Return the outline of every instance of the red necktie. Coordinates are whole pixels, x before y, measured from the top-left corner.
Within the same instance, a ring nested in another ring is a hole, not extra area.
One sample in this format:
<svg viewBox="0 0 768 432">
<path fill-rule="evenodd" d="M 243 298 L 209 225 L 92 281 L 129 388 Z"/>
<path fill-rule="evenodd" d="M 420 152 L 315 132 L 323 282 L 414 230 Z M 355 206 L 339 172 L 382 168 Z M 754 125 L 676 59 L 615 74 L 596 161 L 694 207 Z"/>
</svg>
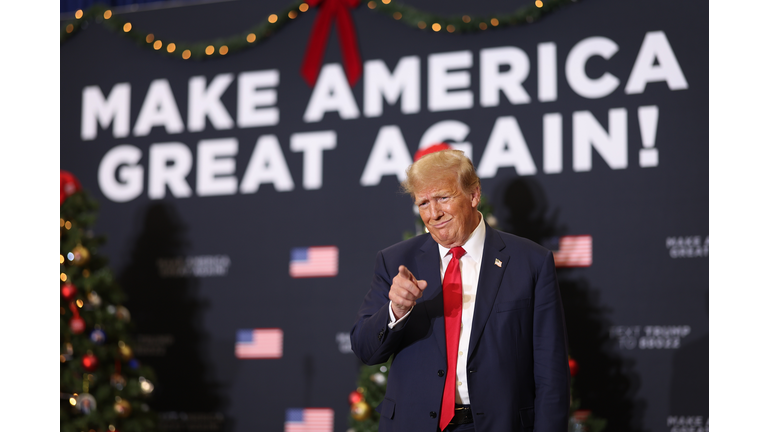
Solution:
<svg viewBox="0 0 768 432">
<path fill-rule="evenodd" d="M 460 259 L 466 252 L 462 247 L 454 247 L 449 252 L 453 255 L 443 278 L 443 294 L 445 325 L 447 361 L 447 369 L 446 378 L 442 401 L 439 429 L 444 430 L 454 416 L 455 408 L 456 384 L 456 368 L 461 322 L 462 300 L 462 285 L 460 267 Z"/>
</svg>

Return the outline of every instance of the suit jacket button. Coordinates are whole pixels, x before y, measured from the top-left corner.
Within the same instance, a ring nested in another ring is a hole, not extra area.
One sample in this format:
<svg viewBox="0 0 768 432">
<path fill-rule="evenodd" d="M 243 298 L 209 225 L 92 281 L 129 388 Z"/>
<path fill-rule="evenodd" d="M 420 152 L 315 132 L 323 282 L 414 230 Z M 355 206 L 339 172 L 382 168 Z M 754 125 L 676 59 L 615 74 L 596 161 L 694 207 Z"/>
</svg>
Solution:
<svg viewBox="0 0 768 432">
<path fill-rule="evenodd" d="M 433 412 L 429 412 L 431 413 L 429 414 L 431 418 L 436 418 L 437 416 L 436 412 L 432 411 Z"/>
<path fill-rule="evenodd" d="M 439 370 L 438 369 L 437 374 L 439 377 L 443 377 L 445 374 L 444 370 Z"/>
</svg>

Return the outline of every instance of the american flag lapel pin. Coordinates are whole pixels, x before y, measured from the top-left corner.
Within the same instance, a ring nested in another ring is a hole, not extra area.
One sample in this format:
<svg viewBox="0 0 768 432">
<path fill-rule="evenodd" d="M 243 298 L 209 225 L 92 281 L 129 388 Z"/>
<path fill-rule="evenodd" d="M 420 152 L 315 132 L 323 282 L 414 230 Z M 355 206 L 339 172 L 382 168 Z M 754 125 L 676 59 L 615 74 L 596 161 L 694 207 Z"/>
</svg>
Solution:
<svg viewBox="0 0 768 432">
<path fill-rule="evenodd" d="M 500 268 L 502 267 L 502 262 L 498 259 L 499 258 L 495 259 L 495 265 Z"/>
</svg>

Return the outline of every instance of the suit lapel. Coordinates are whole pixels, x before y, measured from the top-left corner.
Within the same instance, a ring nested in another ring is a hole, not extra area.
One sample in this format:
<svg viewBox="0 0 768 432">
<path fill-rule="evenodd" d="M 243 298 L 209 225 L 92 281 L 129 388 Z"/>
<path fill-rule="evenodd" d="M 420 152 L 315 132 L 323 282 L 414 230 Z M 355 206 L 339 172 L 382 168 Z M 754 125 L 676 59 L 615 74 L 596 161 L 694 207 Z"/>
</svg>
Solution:
<svg viewBox="0 0 768 432">
<path fill-rule="evenodd" d="M 492 311 L 505 269 L 506 269 L 510 259 L 508 254 L 500 252 L 505 248 L 505 244 L 496 231 L 491 228 L 486 224 L 486 236 L 478 283 L 475 308 L 469 346 L 469 357 L 473 354 L 486 323 Z M 501 261 L 501 266 L 497 265 L 496 260 Z"/>
<path fill-rule="evenodd" d="M 427 239 L 421 248 L 420 253 L 416 258 L 418 273 L 414 273 L 417 279 L 422 279 L 427 282 L 427 286 L 424 291 L 421 301 L 424 308 L 427 314 L 427 318 L 433 322 L 433 329 L 432 336 L 435 340 L 438 346 L 439 351 L 444 357 L 446 352 L 445 331 L 445 327 L 442 292 L 442 285 L 440 273 L 440 261 L 438 245 L 428 234 Z"/>
</svg>

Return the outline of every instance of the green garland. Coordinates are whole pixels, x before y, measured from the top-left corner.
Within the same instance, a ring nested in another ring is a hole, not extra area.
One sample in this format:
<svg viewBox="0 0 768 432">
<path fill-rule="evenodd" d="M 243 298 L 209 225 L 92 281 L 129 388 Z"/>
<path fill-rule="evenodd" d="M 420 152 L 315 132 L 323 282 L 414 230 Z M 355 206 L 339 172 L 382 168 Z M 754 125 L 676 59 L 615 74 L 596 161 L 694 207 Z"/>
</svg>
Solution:
<svg viewBox="0 0 768 432">
<path fill-rule="evenodd" d="M 169 56 L 184 59 L 185 53 L 189 53 L 187 58 L 200 60 L 209 57 L 221 57 L 228 53 L 242 50 L 263 41 L 292 19 L 288 16 L 293 12 L 297 17 L 300 12 L 299 7 L 304 2 L 300 0 L 277 14 L 277 19 L 273 24 L 266 19 L 243 32 L 224 38 L 219 38 L 209 41 L 192 43 L 167 41 L 160 41 L 164 44 L 158 48 L 153 48 L 156 40 L 154 33 L 148 33 L 132 28 L 128 31 L 123 30 L 128 22 L 111 13 L 111 8 L 101 4 L 95 4 L 82 14 L 82 18 L 70 21 L 61 29 L 61 43 L 64 43 L 80 31 L 87 22 L 94 21 L 100 23 L 111 30 L 118 32 L 135 41 L 138 45 L 153 49 Z M 175 48 L 172 52 L 168 52 L 168 46 L 174 42 Z M 108 10 L 111 15 L 109 19 L 105 19 L 105 14 Z M 248 39 L 249 35 L 256 36 L 251 43 Z M 205 49 L 211 50 L 212 46 L 212 54 L 207 54 Z M 227 47 L 225 52 L 221 53 L 221 47 Z"/>
<path fill-rule="evenodd" d="M 61 45 L 67 41 L 91 22 L 96 22 L 135 41 L 139 45 L 175 58 L 200 60 L 213 57 L 221 57 L 229 53 L 247 49 L 267 39 L 283 26 L 308 10 L 308 6 L 303 0 L 299 0 L 280 12 L 270 16 L 245 31 L 226 37 L 203 42 L 189 43 L 160 40 L 155 34 L 132 28 L 132 25 L 112 12 L 110 7 L 100 4 L 95 4 L 86 11 L 78 11 L 82 16 L 66 22 L 61 29 Z M 445 17 L 425 12 L 391 0 L 372 0 L 367 3 L 368 8 L 387 15 L 398 21 L 411 27 L 429 31 L 455 33 L 466 33 L 483 31 L 487 29 L 508 27 L 533 23 L 562 6 L 578 0 L 544 0 L 542 7 L 538 7 L 534 4 L 522 7 L 513 13 L 488 16 L 474 16 L 466 15 Z M 175 48 L 169 51 L 169 46 Z"/>
<path fill-rule="evenodd" d="M 521 7 L 512 14 L 496 14 L 492 16 L 480 16 L 460 15 L 445 17 L 422 11 L 406 5 L 392 1 L 373 0 L 368 3 L 368 7 L 381 13 L 389 15 L 395 19 L 411 27 L 438 32 L 461 33 L 477 32 L 496 27 L 500 28 L 533 23 L 545 15 L 567 4 L 578 0 L 544 0 L 541 8 L 533 4 Z M 437 28 L 432 26 L 438 24 Z"/>
</svg>

